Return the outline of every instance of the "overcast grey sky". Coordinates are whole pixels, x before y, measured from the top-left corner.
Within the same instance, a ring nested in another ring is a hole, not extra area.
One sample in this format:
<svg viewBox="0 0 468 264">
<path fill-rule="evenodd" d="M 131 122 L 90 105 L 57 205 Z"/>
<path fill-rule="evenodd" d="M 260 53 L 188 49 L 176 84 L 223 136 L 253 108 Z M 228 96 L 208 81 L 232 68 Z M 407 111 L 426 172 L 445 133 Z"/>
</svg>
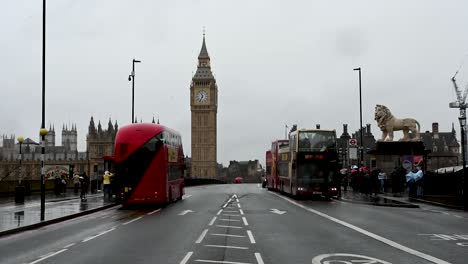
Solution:
<svg viewBox="0 0 468 264">
<path fill-rule="evenodd" d="M 351 132 L 359 128 L 358 74 L 352 68 L 362 67 L 363 122 L 372 124 L 374 135 L 381 136 L 373 119 L 375 103 L 386 104 L 397 117 L 414 117 L 422 124 L 422 131 L 431 129 L 432 122 L 439 121 L 441 130 L 449 130 L 458 117 L 457 109 L 448 109 L 448 103 L 456 99 L 450 79 L 468 52 L 468 1 L 391 0 L 295 1 L 254 0 L 244 1 L 193 1 L 49 0 L 47 8 L 47 68 L 46 123 L 55 125 L 59 145 L 62 124 L 77 123 L 79 148 L 84 151 L 87 130 L 91 116 L 107 125 L 109 116 L 121 126 L 131 122 L 131 83 L 127 80 L 133 57 L 143 61 L 136 66 L 135 92 L 135 114 L 147 122 L 159 115 L 161 123 L 182 132 L 185 154 L 190 155 L 190 123 L 189 86 L 201 46 L 203 27 L 206 27 L 206 40 L 219 90 L 218 125 L 218 161 L 226 165 L 229 160 L 259 159 L 262 163 L 270 141 L 284 136 L 284 125 L 296 123 L 301 127 L 314 127 L 317 122 L 324 128 L 336 128 L 340 136 L 343 123 L 348 123 Z M 0 134 L 14 134 L 37 139 L 41 121 L 41 69 L 42 1 L 32 0 L 1 1 L 0 19 L 1 97 Z M 459 84 L 463 86 L 468 82 L 468 57 L 458 76 Z"/>
</svg>

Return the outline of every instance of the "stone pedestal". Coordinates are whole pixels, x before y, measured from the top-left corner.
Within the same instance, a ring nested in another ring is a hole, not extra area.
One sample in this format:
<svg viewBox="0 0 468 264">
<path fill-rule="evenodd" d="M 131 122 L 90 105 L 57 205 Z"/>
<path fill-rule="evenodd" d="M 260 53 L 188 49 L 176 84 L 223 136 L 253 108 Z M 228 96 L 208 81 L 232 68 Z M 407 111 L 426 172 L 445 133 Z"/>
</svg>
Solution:
<svg viewBox="0 0 468 264">
<path fill-rule="evenodd" d="M 422 158 L 421 169 L 426 172 L 427 156 L 430 151 L 425 149 L 425 147 L 422 141 L 412 141 L 408 142 L 400 141 L 394 142 L 376 142 L 376 149 L 367 153 L 371 155 L 371 159 L 375 159 L 376 167 L 380 169 L 387 174 L 387 178 L 391 184 L 391 173 L 394 171 L 395 167 L 403 166 L 406 170 L 410 170 L 414 168 L 414 163 Z"/>
</svg>

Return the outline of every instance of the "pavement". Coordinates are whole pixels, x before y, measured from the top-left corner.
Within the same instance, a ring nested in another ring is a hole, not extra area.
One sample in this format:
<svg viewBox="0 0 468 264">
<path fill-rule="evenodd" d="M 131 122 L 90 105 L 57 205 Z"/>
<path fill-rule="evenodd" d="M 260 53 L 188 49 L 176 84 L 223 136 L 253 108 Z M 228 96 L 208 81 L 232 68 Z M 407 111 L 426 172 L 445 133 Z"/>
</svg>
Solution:
<svg viewBox="0 0 468 264">
<path fill-rule="evenodd" d="M 421 207 L 419 205 L 414 203 L 410 202 L 407 196 L 399 197 L 393 197 L 392 195 L 388 194 L 367 195 L 359 192 L 355 192 L 351 190 L 346 191 L 342 191 L 341 197 L 340 199 L 344 201 L 349 202 L 379 206 L 398 207 L 417 208 Z"/>
<path fill-rule="evenodd" d="M 337 200 L 296 200 L 262 188 L 257 184 L 226 184 L 220 185 L 199 186 L 187 188 L 183 200 L 163 207 L 153 207 L 125 209 L 118 206 L 41 228 L 0 238 L 0 263 L 175 263 L 179 264 L 206 263 L 244 264 L 283 263 L 378 263 L 382 264 L 395 263 L 434 263 L 438 264 L 465 263 L 468 258 L 468 213 L 454 210 L 434 211 L 418 208 L 373 206 Z"/>
<path fill-rule="evenodd" d="M 69 193 L 58 195 L 46 193 L 45 206 L 45 221 L 40 221 L 40 195 L 33 195 L 25 197 L 25 202 L 22 204 L 17 204 L 14 202 L 14 198 L 0 198 L 0 235 L 4 235 L 10 233 L 23 230 L 30 226 L 35 227 L 49 223 L 54 220 L 56 221 L 64 217 L 68 218 L 74 215 L 85 213 L 89 211 L 92 212 L 99 208 L 106 207 L 113 204 L 110 202 L 104 201 L 102 193 L 92 194 L 88 194 L 86 201 L 82 202 L 78 194 L 74 194 L 73 192 L 67 192 Z"/>
</svg>

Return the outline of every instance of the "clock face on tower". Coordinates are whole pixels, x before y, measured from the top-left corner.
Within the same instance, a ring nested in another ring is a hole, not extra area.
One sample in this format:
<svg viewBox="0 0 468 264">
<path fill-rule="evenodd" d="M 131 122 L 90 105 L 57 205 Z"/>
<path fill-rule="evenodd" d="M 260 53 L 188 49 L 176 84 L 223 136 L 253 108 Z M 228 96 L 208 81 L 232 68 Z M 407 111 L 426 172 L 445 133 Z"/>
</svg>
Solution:
<svg viewBox="0 0 468 264">
<path fill-rule="evenodd" d="M 208 102 L 209 96 L 208 92 L 205 90 L 200 90 L 196 93 L 195 98 L 196 102 L 200 103 L 204 103 Z"/>
</svg>

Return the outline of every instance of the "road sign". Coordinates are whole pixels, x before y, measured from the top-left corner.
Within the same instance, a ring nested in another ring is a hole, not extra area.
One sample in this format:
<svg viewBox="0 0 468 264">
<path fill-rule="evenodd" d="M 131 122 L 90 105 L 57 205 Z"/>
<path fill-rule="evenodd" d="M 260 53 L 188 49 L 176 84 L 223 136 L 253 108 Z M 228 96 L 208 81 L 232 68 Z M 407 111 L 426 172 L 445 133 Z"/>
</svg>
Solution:
<svg viewBox="0 0 468 264">
<path fill-rule="evenodd" d="M 348 142 L 350 146 L 357 146 L 357 139 L 351 138 Z"/>
<path fill-rule="evenodd" d="M 349 159 L 353 160 L 357 160 L 358 156 L 358 153 L 357 148 L 353 147 L 354 148 L 349 148 Z"/>
</svg>

